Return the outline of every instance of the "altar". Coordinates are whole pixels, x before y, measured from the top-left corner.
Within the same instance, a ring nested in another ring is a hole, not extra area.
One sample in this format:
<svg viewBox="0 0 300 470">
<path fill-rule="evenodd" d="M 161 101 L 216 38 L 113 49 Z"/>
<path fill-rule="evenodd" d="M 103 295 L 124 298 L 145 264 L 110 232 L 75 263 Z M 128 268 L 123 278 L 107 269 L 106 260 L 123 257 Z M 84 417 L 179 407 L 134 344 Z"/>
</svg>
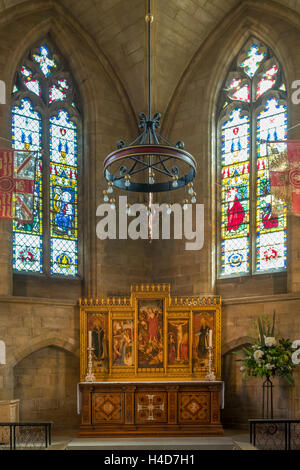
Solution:
<svg viewBox="0 0 300 470">
<path fill-rule="evenodd" d="M 224 401 L 224 385 L 221 379 L 221 297 L 171 297 L 169 285 L 153 285 L 132 285 L 130 297 L 111 297 L 103 299 L 80 299 L 81 360 L 81 381 L 78 385 L 78 411 L 81 416 L 80 437 L 112 436 L 116 437 L 132 435 L 142 436 L 157 435 L 171 436 L 222 435 L 223 431 L 220 419 L 220 411 Z"/>
</svg>

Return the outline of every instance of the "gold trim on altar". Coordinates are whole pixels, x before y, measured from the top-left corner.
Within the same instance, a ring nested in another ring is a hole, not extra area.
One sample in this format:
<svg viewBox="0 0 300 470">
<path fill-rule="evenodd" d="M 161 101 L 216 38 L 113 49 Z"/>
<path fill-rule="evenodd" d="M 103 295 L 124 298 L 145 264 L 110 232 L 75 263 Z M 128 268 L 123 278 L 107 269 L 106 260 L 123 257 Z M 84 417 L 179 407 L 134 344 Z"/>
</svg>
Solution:
<svg viewBox="0 0 300 470">
<path fill-rule="evenodd" d="M 208 372 L 209 344 L 209 333 L 212 337 L 212 369 L 218 381 L 221 377 L 221 298 L 217 296 L 170 296 L 170 284 L 142 284 L 131 286 L 131 295 L 100 298 L 83 298 L 79 299 L 80 311 L 80 380 L 84 382 L 88 366 L 87 348 L 92 347 L 92 371 L 97 381 L 121 381 L 150 379 L 159 381 L 168 380 L 204 380 Z"/>
</svg>

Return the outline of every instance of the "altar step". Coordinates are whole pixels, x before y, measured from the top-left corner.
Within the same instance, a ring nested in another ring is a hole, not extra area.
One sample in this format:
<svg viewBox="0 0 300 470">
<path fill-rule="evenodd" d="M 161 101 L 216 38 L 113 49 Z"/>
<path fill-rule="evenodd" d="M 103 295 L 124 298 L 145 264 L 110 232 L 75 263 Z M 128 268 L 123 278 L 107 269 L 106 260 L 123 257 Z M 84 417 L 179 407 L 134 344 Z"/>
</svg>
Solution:
<svg viewBox="0 0 300 470">
<path fill-rule="evenodd" d="M 67 446 L 67 450 L 106 450 L 110 451 L 119 450 L 232 450 L 237 448 L 235 442 L 229 437 L 168 437 L 164 438 L 160 437 L 161 438 L 80 438 L 76 438 L 69 442 Z"/>
</svg>

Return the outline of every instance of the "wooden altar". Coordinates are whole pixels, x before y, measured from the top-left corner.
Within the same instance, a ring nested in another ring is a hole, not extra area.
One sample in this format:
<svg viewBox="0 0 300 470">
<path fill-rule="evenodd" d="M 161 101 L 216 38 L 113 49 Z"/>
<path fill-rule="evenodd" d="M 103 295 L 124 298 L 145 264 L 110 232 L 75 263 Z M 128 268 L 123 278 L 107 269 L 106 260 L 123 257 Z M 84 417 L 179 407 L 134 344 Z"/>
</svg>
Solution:
<svg viewBox="0 0 300 470">
<path fill-rule="evenodd" d="M 220 393 L 223 385 L 221 381 L 221 297 L 170 297 L 170 285 L 132 285 L 130 297 L 113 297 L 98 299 L 80 299 L 80 341 L 81 345 L 80 364 L 81 423 L 80 436 L 112 435 L 117 436 L 132 434 L 137 435 L 161 434 L 166 435 L 214 435 L 223 433 L 220 421 Z M 212 370 L 216 376 L 216 381 L 206 381 L 208 370 L 208 351 L 209 337 L 212 342 Z M 87 347 L 92 347 L 93 368 L 93 382 L 85 383 L 88 367 Z"/>
<path fill-rule="evenodd" d="M 131 435 L 142 436 L 160 435 L 167 436 L 223 435 L 223 430 L 220 420 L 220 411 L 222 392 L 222 382 L 206 382 L 202 381 L 186 382 L 175 382 L 94 383 L 79 383 L 81 398 L 81 423 L 79 436 L 83 437 L 110 436 L 118 437 Z"/>
</svg>

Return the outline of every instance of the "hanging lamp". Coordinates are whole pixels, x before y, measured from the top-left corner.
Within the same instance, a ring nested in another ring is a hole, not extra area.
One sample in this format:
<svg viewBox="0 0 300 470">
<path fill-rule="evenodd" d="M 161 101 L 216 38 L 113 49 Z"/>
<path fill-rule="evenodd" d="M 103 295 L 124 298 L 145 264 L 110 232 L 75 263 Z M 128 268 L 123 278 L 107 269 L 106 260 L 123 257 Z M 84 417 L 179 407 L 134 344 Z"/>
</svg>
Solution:
<svg viewBox="0 0 300 470">
<path fill-rule="evenodd" d="M 104 175 L 109 187 L 104 192 L 104 202 L 109 202 L 115 208 L 115 198 L 111 197 L 115 188 L 136 193 L 149 193 L 149 211 L 150 213 L 154 193 L 169 192 L 183 188 L 188 191 L 182 203 L 185 210 L 187 206 L 189 196 L 191 204 L 196 202 L 196 194 L 192 185 L 196 174 L 196 162 L 193 156 L 184 149 L 184 141 L 178 141 L 174 146 L 159 133 L 161 114 L 157 113 L 151 118 L 151 26 L 153 19 L 151 12 L 151 0 L 148 0 L 148 9 L 145 19 L 147 24 L 148 38 L 148 116 L 143 112 L 139 113 L 139 127 L 141 131 L 137 137 L 127 145 L 122 139 L 117 142 L 117 149 L 110 153 L 104 160 Z"/>
</svg>

